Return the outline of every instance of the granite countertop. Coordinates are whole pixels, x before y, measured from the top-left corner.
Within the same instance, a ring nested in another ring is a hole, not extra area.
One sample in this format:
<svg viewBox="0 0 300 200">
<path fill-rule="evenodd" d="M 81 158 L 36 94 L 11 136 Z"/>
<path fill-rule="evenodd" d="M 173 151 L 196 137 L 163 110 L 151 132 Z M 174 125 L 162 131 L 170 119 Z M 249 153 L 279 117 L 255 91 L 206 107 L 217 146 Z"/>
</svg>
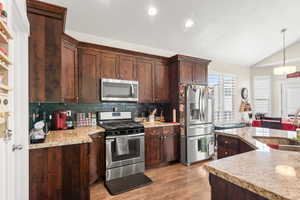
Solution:
<svg viewBox="0 0 300 200">
<path fill-rule="evenodd" d="M 257 140 L 256 137 L 266 138 L 285 139 L 290 139 L 295 138 L 297 134 L 296 133 L 295 131 L 291 131 L 279 130 L 264 128 L 245 127 L 243 128 L 228 129 L 222 130 L 214 130 L 215 134 L 228 136 L 238 138 L 245 142 L 251 146 L 255 149 L 262 151 L 269 151 L 270 149 L 267 145 Z"/>
<path fill-rule="evenodd" d="M 181 124 L 179 123 L 163 122 L 155 121 L 157 122 L 144 122 L 143 124 L 145 128 L 153 128 L 158 127 L 173 126 L 178 126 Z"/>
<path fill-rule="evenodd" d="M 214 133 L 238 138 L 242 140 L 255 148 L 257 150 L 206 163 L 205 167 L 209 172 L 223 179 L 271 200 L 300 200 L 300 153 L 298 152 L 275 150 L 262 143 L 255 139 L 255 137 L 286 138 L 290 139 L 296 136 L 296 132 L 290 131 L 285 131 L 261 128 L 256 128 L 248 127 L 246 128 L 231 129 L 216 131 Z"/>
<path fill-rule="evenodd" d="M 79 127 L 71 130 L 67 130 L 51 131 L 48 134 L 44 143 L 35 144 L 31 144 L 29 145 L 29 149 L 35 149 L 46 148 L 51 147 L 68 145 L 79 144 L 88 143 L 92 142 L 92 140 L 90 136 L 91 135 L 105 131 L 106 130 L 101 127 L 98 126 L 94 127 Z"/>
</svg>

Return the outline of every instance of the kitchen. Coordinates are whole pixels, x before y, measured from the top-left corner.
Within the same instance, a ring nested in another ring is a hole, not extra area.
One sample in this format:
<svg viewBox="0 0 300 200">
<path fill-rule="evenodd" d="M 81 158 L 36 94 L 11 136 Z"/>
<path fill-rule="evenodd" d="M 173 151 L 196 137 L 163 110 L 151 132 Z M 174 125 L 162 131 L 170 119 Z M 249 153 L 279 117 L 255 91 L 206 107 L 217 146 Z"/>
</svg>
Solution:
<svg viewBox="0 0 300 200">
<path fill-rule="evenodd" d="M 4 117 L 7 124 L 3 129 L 3 140 L 10 143 L 5 158 L 7 162 L 6 167 L 15 178 L 12 182 L 8 174 L 1 185 L 8 179 L 9 187 L 4 187 L 3 199 L 37 200 L 42 199 L 205 199 L 299 199 L 298 193 L 299 169 L 300 163 L 298 157 L 300 148 L 297 131 L 299 125 L 296 111 L 300 106 L 294 100 L 298 77 L 296 70 L 284 71 L 282 76 L 272 75 L 281 64 L 274 62 L 284 57 L 284 69 L 288 69 L 290 64 L 298 66 L 297 54 L 289 53 L 297 46 L 296 35 L 286 35 L 285 28 L 281 33 L 275 33 L 272 42 L 277 41 L 278 45 L 268 52 L 258 51 L 259 57 L 242 65 L 222 63 L 217 59 L 226 60 L 224 54 L 198 53 L 191 51 L 178 50 L 166 51 L 156 42 L 156 50 L 148 43 L 141 43 L 139 37 L 132 43 L 122 41 L 132 41 L 121 38 L 133 33 L 120 24 L 119 31 L 109 32 L 115 40 L 102 38 L 94 32 L 96 27 L 84 26 L 86 19 L 93 19 L 97 16 L 94 11 L 90 15 L 82 15 L 83 10 L 78 5 L 79 1 L 73 2 L 27 0 L 21 9 L 28 23 L 27 30 L 19 31 L 28 35 L 28 41 L 24 40 L 22 48 L 27 53 L 28 65 L 22 68 L 13 49 L 10 45 L 18 43 L 20 36 L 10 23 L 3 25 L 7 52 L 3 58 L 4 64 L 13 68 L 8 70 L 9 76 L 22 76 L 22 71 L 27 71 L 25 80 L 14 78 L 16 82 L 4 82 L 9 86 L 4 95 L 14 102 L 3 109 L 13 110 L 11 115 L 14 119 Z M 121 9 L 122 5 L 128 9 L 125 4 L 102 0 L 88 3 L 92 9 L 95 4 L 101 7 L 104 16 L 112 15 L 107 24 L 116 20 L 107 8 Z M 165 5 L 159 9 L 147 3 L 146 16 L 152 25 L 156 23 Z M 184 34 L 191 36 L 199 31 L 200 22 L 194 22 L 192 16 L 184 22 Z M 18 4 L 4 2 L 4 9 L 8 9 L 8 20 L 13 12 L 10 8 Z M 280 103 L 270 94 L 282 90 Z M 14 185 L 21 192 L 13 196 Z M 22 91 L 22 87 L 28 81 L 28 90 Z M 274 112 L 271 108 L 279 106 L 281 110 Z M 270 80 L 279 82 L 276 87 L 271 84 Z M 15 109 L 27 108 L 20 113 Z M 19 129 L 15 128 L 17 120 L 20 124 Z M 87 29 L 79 31 L 77 25 Z M 25 130 L 26 134 L 14 134 Z M 79 12 L 84 19 L 78 20 Z M 103 28 L 102 32 L 104 37 L 107 30 Z M 27 167 L 19 169 L 20 163 Z M 281 45 L 281 36 L 283 36 L 283 49 Z"/>
</svg>

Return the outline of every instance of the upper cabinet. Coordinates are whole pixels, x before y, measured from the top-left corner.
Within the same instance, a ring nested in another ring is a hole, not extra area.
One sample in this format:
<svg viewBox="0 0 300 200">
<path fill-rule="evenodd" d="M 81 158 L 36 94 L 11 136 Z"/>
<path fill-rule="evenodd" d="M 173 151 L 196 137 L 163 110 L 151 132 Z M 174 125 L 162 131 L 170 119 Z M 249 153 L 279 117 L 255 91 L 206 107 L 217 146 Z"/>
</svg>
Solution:
<svg viewBox="0 0 300 200">
<path fill-rule="evenodd" d="M 208 63 L 195 63 L 193 67 L 193 82 L 198 83 L 207 83 Z"/>
<path fill-rule="evenodd" d="M 78 64 L 79 72 L 79 102 L 88 103 L 95 103 L 100 101 L 100 96 L 99 98 L 100 90 L 100 73 L 99 69 L 101 56 L 100 52 L 94 50 L 82 48 L 78 48 L 79 57 L 79 66 Z"/>
<path fill-rule="evenodd" d="M 208 66 L 210 62 L 210 60 L 208 60 L 197 58 L 180 55 L 175 55 L 177 56 L 172 57 L 170 62 L 172 66 L 172 70 L 174 73 L 178 73 L 177 77 L 179 82 L 182 83 L 188 83 L 203 84 L 207 84 L 207 76 Z M 174 68 L 178 68 L 179 69 L 174 69 Z"/>
<path fill-rule="evenodd" d="M 137 78 L 139 82 L 139 102 L 148 103 L 150 103 L 154 101 L 154 92 L 153 75 L 154 63 L 152 60 L 148 60 L 140 58 L 137 58 L 136 63 L 137 61 L 137 65 L 136 69 L 137 73 Z"/>
<path fill-rule="evenodd" d="M 180 79 L 180 82 L 183 83 L 188 83 L 193 81 L 193 73 L 194 63 L 188 62 L 180 62 L 179 69 L 180 77 L 179 75 Z"/>
<path fill-rule="evenodd" d="M 170 92 L 169 67 L 166 62 L 157 62 L 155 63 L 154 74 L 153 78 L 154 77 L 153 81 L 155 86 L 154 90 L 155 96 L 154 102 L 165 103 L 170 102 Z"/>
<path fill-rule="evenodd" d="M 38 1 L 28 0 L 27 3 L 27 12 L 30 25 L 29 50 L 29 88 L 30 102 L 60 102 L 64 101 L 61 85 L 62 85 L 61 55 L 62 51 L 62 40 L 61 40 L 63 32 L 66 9 L 61 7 L 45 4 Z"/>
<path fill-rule="evenodd" d="M 101 53 L 100 66 L 101 74 L 101 78 L 107 78 L 114 79 L 118 79 L 119 77 L 118 71 L 119 57 L 117 54 L 111 53 Z"/>
<path fill-rule="evenodd" d="M 62 96 L 64 100 L 64 102 L 78 102 L 78 64 L 77 57 L 78 59 L 77 50 L 77 41 L 70 37 L 66 35 L 63 35 L 62 46 L 62 54 L 61 61 L 62 59 L 61 68 L 61 82 Z"/>
<path fill-rule="evenodd" d="M 119 62 L 119 78 L 123 80 L 136 80 L 136 75 L 135 62 L 135 58 L 132 56 L 124 55 L 120 55 Z"/>
</svg>

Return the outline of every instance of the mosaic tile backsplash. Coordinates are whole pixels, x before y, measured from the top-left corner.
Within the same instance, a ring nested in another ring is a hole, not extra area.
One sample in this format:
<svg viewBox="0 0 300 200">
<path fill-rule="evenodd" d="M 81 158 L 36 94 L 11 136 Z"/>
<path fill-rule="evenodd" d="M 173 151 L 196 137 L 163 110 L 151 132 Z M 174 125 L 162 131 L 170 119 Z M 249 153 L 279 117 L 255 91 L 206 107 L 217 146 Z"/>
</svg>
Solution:
<svg viewBox="0 0 300 200">
<path fill-rule="evenodd" d="M 118 112 L 127 111 L 132 112 L 133 117 L 147 117 L 149 114 L 149 112 L 156 108 L 158 109 L 158 113 L 163 112 L 166 119 L 167 120 L 171 119 L 170 114 L 172 109 L 170 104 L 159 104 L 153 103 L 149 104 L 131 103 L 105 103 L 83 104 L 74 104 L 54 103 L 29 103 L 29 112 L 30 118 L 29 123 L 30 121 L 29 127 L 31 128 L 33 127 L 32 118 L 33 113 L 37 114 L 41 114 L 44 112 L 46 112 L 47 117 L 55 111 L 60 110 L 72 110 L 72 112 L 77 113 L 100 112 L 112 112 L 115 107 Z"/>
</svg>

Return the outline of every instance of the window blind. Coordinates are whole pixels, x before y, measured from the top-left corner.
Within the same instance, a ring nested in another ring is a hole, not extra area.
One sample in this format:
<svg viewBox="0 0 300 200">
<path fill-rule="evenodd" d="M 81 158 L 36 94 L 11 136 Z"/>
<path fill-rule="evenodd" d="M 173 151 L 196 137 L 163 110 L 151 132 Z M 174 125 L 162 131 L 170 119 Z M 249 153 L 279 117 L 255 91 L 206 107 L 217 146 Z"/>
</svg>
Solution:
<svg viewBox="0 0 300 200">
<path fill-rule="evenodd" d="M 209 86 L 214 88 L 214 92 L 215 104 L 214 108 L 215 110 L 215 121 L 218 122 L 230 121 L 234 120 L 234 100 L 235 88 L 236 80 L 235 76 L 226 75 L 218 74 L 209 74 L 208 77 L 208 82 Z"/>
<path fill-rule="evenodd" d="M 271 115 L 271 77 L 269 76 L 255 76 L 253 81 L 254 89 L 254 108 L 256 113 L 265 113 Z"/>
<path fill-rule="evenodd" d="M 286 106 L 283 107 L 284 111 L 285 114 L 290 115 L 294 115 L 296 111 L 296 110 L 300 108 L 300 78 L 291 78 L 293 79 L 288 79 L 286 82 L 286 88 L 285 95 L 284 95 L 286 99 Z"/>
</svg>

